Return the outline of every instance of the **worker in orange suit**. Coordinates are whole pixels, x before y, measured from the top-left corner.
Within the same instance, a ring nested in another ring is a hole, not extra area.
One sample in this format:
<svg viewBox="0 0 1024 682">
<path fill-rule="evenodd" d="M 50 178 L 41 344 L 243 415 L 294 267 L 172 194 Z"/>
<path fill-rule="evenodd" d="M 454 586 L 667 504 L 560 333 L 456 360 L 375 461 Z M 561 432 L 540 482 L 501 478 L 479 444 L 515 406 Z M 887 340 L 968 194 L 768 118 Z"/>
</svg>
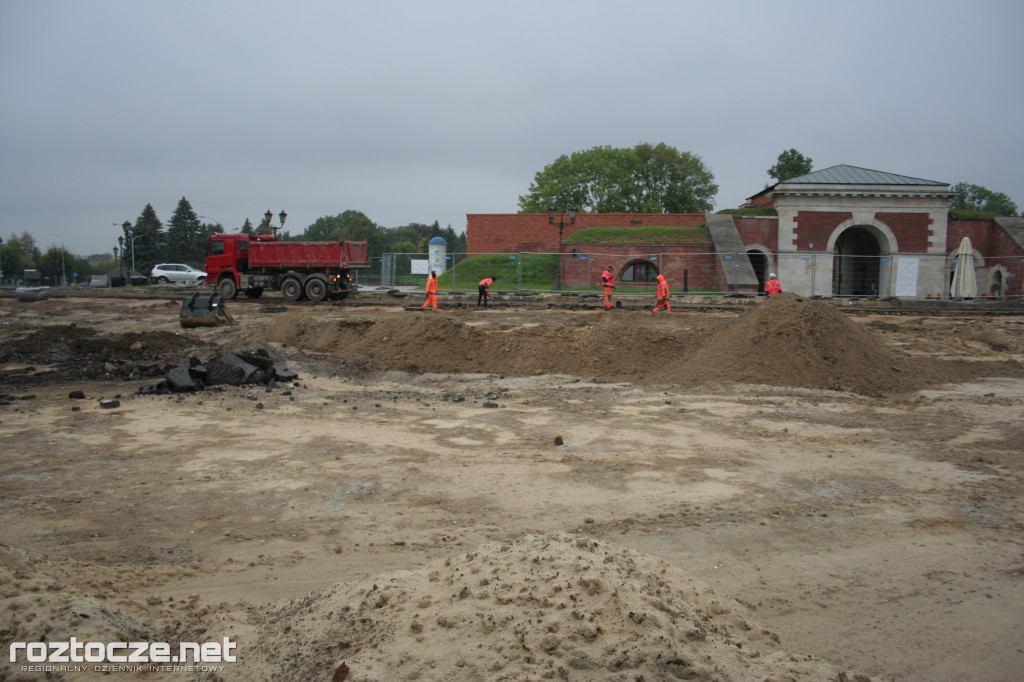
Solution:
<svg viewBox="0 0 1024 682">
<path fill-rule="evenodd" d="M 781 293 L 782 291 L 781 283 L 776 278 L 775 273 L 771 273 L 770 278 L 765 285 L 765 293 L 766 297 L 770 297 L 771 295 Z"/>
<path fill-rule="evenodd" d="M 430 309 L 436 311 L 438 308 L 438 296 L 437 298 L 438 286 L 437 275 L 436 271 L 431 271 L 426 283 L 426 300 L 421 309 L 425 310 Z"/>
<path fill-rule="evenodd" d="M 604 309 L 608 310 L 612 308 L 611 301 L 611 291 L 616 288 L 614 284 L 614 277 L 611 266 L 606 266 L 601 276 L 604 293 Z"/>
<path fill-rule="evenodd" d="M 478 287 L 478 296 L 477 307 L 487 307 L 489 296 L 489 290 L 491 286 L 498 278 L 492 275 L 480 281 Z"/>
<path fill-rule="evenodd" d="M 659 274 L 657 277 L 657 288 L 656 292 L 657 300 L 657 306 L 650 312 L 657 313 L 663 306 L 666 310 L 666 312 L 671 312 L 669 287 L 663 274 Z"/>
</svg>

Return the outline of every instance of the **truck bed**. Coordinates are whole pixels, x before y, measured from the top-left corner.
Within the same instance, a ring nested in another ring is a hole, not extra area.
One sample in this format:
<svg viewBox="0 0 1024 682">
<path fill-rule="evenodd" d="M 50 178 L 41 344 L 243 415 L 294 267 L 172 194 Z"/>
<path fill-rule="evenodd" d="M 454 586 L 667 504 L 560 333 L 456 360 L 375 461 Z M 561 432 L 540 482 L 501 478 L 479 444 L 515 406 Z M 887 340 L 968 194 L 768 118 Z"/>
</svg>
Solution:
<svg viewBox="0 0 1024 682">
<path fill-rule="evenodd" d="M 294 269 L 299 270 L 335 268 L 359 269 L 369 267 L 366 242 L 337 241 L 333 242 L 258 242 L 254 241 L 249 243 L 248 260 L 250 268 Z"/>
</svg>

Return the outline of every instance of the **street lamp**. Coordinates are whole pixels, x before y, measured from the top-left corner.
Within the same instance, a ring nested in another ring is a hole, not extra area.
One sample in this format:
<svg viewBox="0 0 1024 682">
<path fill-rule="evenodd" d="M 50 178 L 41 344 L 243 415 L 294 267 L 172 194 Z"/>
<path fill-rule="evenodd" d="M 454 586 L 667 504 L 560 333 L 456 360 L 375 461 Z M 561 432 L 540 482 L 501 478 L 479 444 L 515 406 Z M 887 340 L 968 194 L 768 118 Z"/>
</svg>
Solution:
<svg viewBox="0 0 1024 682">
<path fill-rule="evenodd" d="M 277 229 L 283 229 L 287 215 L 283 209 L 278 215 L 281 224 L 279 228 L 271 226 L 271 221 L 273 217 L 272 211 L 268 210 L 264 215 L 265 221 L 272 234 L 276 234 Z"/>
<path fill-rule="evenodd" d="M 567 224 L 564 219 L 565 212 L 557 212 L 559 217 L 557 223 L 555 221 L 556 208 L 549 206 L 548 211 L 549 224 L 558 225 L 559 230 L 558 253 L 558 261 L 556 267 L 555 290 L 561 290 L 561 262 L 563 233 L 565 225 L 574 225 L 577 214 L 577 208 L 572 206 L 569 210 L 569 221 Z"/>
<path fill-rule="evenodd" d="M 121 256 L 120 265 L 120 272 L 123 284 L 125 283 L 124 278 L 125 278 L 124 267 L 124 236 L 119 236 L 118 241 L 120 249 Z"/>
<path fill-rule="evenodd" d="M 129 221 L 125 221 L 121 226 L 124 232 L 124 237 L 131 240 L 131 272 L 135 272 L 134 247 L 135 240 L 143 236 L 140 234 L 135 234 Z"/>
<path fill-rule="evenodd" d="M 65 254 L 64 244 L 62 236 L 58 235 L 54 233 L 51 233 L 51 236 L 56 236 L 60 239 L 61 245 L 62 271 L 62 275 L 61 286 L 66 286 Z"/>
</svg>

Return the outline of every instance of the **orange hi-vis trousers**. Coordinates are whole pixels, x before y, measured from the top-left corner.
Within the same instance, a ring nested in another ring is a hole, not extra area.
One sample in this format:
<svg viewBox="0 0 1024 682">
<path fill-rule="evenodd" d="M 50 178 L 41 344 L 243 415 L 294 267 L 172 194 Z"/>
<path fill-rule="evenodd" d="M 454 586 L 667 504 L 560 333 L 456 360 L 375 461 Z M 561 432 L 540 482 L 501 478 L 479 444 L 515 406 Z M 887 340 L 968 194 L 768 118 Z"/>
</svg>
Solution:
<svg viewBox="0 0 1024 682">
<path fill-rule="evenodd" d="M 428 292 L 426 301 L 422 307 L 421 305 L 421 309 L 428 309 L 437 310 L 438 306 L 438 299 L 437 294 L 432 292 Z"/>
</svg>

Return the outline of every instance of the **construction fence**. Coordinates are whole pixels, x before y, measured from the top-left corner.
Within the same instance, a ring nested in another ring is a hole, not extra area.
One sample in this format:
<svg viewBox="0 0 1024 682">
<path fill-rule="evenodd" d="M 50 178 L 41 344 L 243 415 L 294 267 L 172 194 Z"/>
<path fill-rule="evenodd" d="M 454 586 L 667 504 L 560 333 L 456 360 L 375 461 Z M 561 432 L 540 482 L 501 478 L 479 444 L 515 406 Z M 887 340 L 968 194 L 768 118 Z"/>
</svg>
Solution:
<svg viewBox="0 0 1024 682">
<path fill-rule="evenodd" d="M 753 251 L 745 253 L 562 253 L 445 254 L 439 272 L 439 290 L 475 292 L 480 279 L 494 277 L 493 291 L 601 293 L 601 274 L 607 266 L 613 271 L 618 294 L 653 294 L 658 274 L 664 274 L 674 295 L 724 295 L 736 293 L 761 293 L 771 274 L 776 274 L 785 291 L 821 298 L 950 298 L 949 286 L 957 263 L 956 256 L 910 255 L 842 255 L 823 253 L 772 254 Z M 371 260 L 371 268 L 355 272 L 357 285 L 368 288 L 423 287 L 427 276 L 426 253 L 389 253 Z M 974 265 L 978 297 L 1023 298 L 1024 260 L 1018 256 L 985 258 L 975 255 Z"/>
</svg>

